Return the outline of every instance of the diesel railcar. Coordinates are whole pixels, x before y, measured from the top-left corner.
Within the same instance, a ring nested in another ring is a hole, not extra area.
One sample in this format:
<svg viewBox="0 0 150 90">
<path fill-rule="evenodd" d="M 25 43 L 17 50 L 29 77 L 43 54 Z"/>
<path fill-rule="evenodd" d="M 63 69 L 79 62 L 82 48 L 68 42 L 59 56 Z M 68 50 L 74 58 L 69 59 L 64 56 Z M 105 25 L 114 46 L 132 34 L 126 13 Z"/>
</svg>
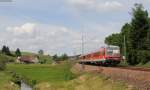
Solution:
<svg viewBox="0 0 150 90">
<path fill-rule="evenodd" d="M 79 63 L 92 64 L 107 65 L 116 65 L 120 63 L 122 59 L 122 57 L 120 53 L 120 48 L 117 46 L 104 46 L 106 47 L 102 47 L 98 50 L 97 51 L 82 55 L 80 57 Z"/>
</svg>

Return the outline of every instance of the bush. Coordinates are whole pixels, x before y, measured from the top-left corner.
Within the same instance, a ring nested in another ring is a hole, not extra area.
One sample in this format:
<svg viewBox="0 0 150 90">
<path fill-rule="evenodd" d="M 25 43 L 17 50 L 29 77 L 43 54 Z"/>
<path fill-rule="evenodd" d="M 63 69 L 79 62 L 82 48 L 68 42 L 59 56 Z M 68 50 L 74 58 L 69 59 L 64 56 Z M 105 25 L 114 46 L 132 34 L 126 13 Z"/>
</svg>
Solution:
<svg viewBox="0 0 150 90">
<path fill-rule="evenodd" d="M 0 70 L 4 70 L 6 66 L 6 64 L 4 60 L 0 60 Z"/>
<path fill-rule="evenodd" d="M 130 50 L 130 52 L 128 54 L 128 58 L 127 62 L 131 65 L 135 65 L 140 63 L 145 64 L 150 61 L 150 51 L 146 50 Z"/>
<path fill-rule="evenodd" d="M 6 66 L 6 62 L 8 61 L 8 57 L 4 55 L 0 55 L 0 70 L 4 70 Z"/>
<path fill-rule="evenodd" d="M 39 63 L 42 64 L 46 64 L 46 60 L 47 61 L 45 58 L 44 60 L 40 60 Z"/>
<path fill-rule="evenodd" d="M 145 64 L 150 61 L 150 51 L 146 50 L 140 50 L 142 51 L 138 51 L 137 57 L 138 61 L 139 61 L 143 64 Z"/>
<path fill-rule="evenodd" d="M 127 57 L 128 58 L 127 61 L 130 65 L 135 65 L 140 63 L 140 61 L 138 61 L 137 56 L 137 52 L 139 51 L 135 50 L 130 50 Z"/>
</svg>

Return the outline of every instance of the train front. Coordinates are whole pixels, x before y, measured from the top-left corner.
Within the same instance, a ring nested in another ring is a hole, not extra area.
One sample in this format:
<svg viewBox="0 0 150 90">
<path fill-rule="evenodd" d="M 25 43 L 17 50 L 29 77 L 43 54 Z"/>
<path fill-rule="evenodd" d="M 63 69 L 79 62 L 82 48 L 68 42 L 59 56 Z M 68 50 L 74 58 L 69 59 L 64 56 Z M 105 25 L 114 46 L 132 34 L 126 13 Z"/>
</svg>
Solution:
<svg viewBox="0 0 150 90">
<path fill-rule="evenodd" d="M 110 46 L 106 47 L 106 57 L 107 63 L 114 64 L 119 64 L 121 62 L 122 58 L 121 54 L 120 53 L 120 48 L 117 46 Z"/>
</svg>

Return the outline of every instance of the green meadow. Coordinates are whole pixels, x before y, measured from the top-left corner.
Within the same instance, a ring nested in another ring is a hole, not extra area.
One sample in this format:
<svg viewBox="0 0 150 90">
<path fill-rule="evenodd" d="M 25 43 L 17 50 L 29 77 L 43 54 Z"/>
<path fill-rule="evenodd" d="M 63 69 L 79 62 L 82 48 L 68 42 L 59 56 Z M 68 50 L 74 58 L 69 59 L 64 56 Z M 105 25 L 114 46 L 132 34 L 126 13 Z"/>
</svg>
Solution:
<svg viewBox="0 0 150 90">
<path fill-rule="evenodd" d="M 33 88 L 36 90 L 132 90 L 132 88 L 130 88 L 125 84 L 122 82 L 115 82 L 113 81 L 109 78 L 102 76 L 98 74 L 84 73 L 85 72 L 81 73 L 79 71 L 77 75 L 77 73 L 72 73 L 70 69 L 71 69 L 71 66 L 72 65 L 64 63 L 66 64 L 51 65 L 49 64 L 8 64 L 7 66 L 7 70 L 10 71 L 16 72 L 16 74 L 21 76 L 29 85 L 33 85 Z M 33 84 L 34 82 L 34 86 Z"/>
<path fill-rule="evenodd" d="M 74 77 L 71 71 L 70 70 L 70 66 L 66 64 L 57 65 L 53 66 L 48 64 L 8 64 L 7 66 L 7 70 L 10 71 L 16 72 L 15 73 L 23 78 L 28 83 L 32 85 L 35 83 L 45 82 L 46 80 L 46 82 L 57 83 L 61 83 L 61 82 L 69 80 L 73 78 Z"/>
</svg>

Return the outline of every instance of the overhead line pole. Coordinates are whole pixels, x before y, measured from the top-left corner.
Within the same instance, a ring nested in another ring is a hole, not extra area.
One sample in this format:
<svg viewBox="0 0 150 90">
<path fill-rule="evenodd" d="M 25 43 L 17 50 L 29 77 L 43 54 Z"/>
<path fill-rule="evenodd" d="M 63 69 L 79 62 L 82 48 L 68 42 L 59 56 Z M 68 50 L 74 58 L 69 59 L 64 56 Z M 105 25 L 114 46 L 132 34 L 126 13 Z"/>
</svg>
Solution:
<svg viewBox="0 0 150 90">
<path fill-rule="evenodd" d="M 124 34 L 124 62 L 126 59 L 126 38 Z"/>
<path fill-rule="evenodd" d="M 82 56 L 84 53 L 84 39 L 83 30 L 82 33 Z"/>
<path fill-rule="evenodd" d="M 84 55 L 84 28 L 82 31 L 82 55 Z M 85 63 L 82 63 L 82 67 L 83 71 L 85 67 L 84 64 Z"/>
</svg>

